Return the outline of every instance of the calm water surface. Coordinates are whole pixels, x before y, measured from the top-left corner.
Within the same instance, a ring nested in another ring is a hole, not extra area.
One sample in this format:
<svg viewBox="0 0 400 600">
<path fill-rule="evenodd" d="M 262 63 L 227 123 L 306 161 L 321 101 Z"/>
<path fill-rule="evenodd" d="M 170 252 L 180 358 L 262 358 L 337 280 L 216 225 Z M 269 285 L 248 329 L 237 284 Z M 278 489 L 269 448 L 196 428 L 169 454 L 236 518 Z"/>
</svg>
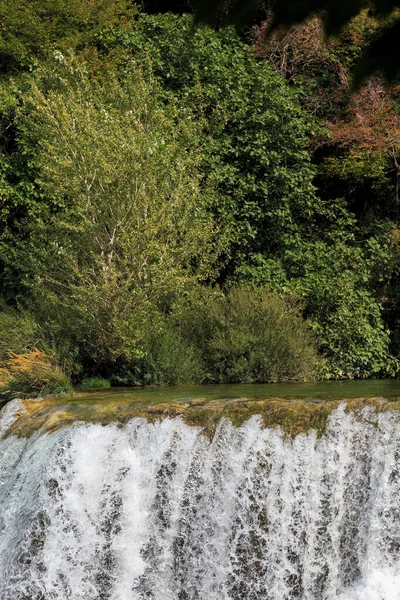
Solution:
<svg viewBox="0 0 400 600">
<path fill-rule="evenodd" d="M 365 380 L 361 381 L 336 381 L 312 383 L 251 384 L 182 386 L 134 388 L 112 388 L 104 390 L 91 390 L 79 391 L 74 401 L 120 400 L 143 404 L 158 402 L 181 401 L 202 398 L 209 400 L 237 398 L 260 399 L 274 397 L 296 399 L 318 399 L 322 400 L 347 399 L 362 397 L 373 397 L 400 398 L 400 380 Z"/>
</svg>

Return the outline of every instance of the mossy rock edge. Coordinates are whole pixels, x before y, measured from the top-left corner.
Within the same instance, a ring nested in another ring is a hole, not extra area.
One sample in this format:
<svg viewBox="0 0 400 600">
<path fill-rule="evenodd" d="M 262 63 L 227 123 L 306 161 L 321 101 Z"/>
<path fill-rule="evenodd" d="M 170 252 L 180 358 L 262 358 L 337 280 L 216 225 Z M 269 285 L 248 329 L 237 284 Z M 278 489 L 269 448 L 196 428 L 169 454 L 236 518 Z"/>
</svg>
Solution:
<svg viewBox="0 0 400 600">
<path fill-rule="evenodd" d="M 314 429 L 319 437 L 324 433 L 329 416 L 341 404 L 346 403 L 346 411 L 359 411 L 369 406 L 378 411 L 400 411 L 400 401 L 390 401 L 383 398 L 376 397 L 347 400 L 332 400 L 320 402 L 305 400 L 292 400 L 277 398 L 271 398 L 263 400 L 249 400 L 243 399 L 207 401 L 203 399 L 186 402 L 157 403 L 144 405 L 115 401 L 87 403 L 76 401 L 65 403 L 58 399 L 30 400 L 22 400 L 22 410 L 16 414 L 16 419 L 9 429 L 7 434 L 28 437 L 38 431 L 51 432 L 80 421 L 106 425 L 112 423 L 123 425 L 133 418 L 140 417 L 152 423 L 167 418 L 181 417 L 187 425 L 201 427 L 204 434 L 211 438 L 214 434 L 217 424 L 221 418 L 228 418 L 234 426 L 239 426 L 255 415 L 260 415 L 262 427 L 279 428 L 287 435 L 291 437 Z"/>
</svg>

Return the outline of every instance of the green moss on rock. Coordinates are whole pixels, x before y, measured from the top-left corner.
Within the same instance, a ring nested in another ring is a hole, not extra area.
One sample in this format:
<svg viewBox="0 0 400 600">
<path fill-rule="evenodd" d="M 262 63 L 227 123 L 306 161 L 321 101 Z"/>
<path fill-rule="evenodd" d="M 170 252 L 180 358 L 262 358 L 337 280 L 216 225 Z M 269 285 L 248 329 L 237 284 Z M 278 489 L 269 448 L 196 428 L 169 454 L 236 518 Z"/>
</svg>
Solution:
<svg viewBox="0 0 400 600">
<path fill-rule="evenodd" d="M 343 401 L 339 400 L 320 401 L 316 400 L 292 400 L 277 398 L 261 400 L 234 399 L 205 401 L 205 399 L 146 404 L 134 403 L 120 399 L 103 402 L 99 400 L 85 402 L 78 399 L 66 403 L 60 399 L 28 400 L 23 401 L 21 411 L 9 430 L 9 434 L 26 437 L 39 430 L 50 432 L 72 424 L 75 420 L 106 425 L 115 422 L 123 425 L 134 417 L 145 418 L 149 423 L 168 418 L 181 417 L 187 425 L 201 427 L 205 435 L 211 438 L 220 419 L 228 418 L 234 426 L 240 426 L 254 415 L 260 415 L 262 426 L 270 428 L 280 428 L 286 435 L 293 437 L 300 433 L 305 433 L 313 429 L 319 437 L 324 433 L 329 416 Z M 400 410 L 400 401 L 391 402 L 383 398 L 360 398 L 346 401 L 346 411 L 359 411 L 368 406 L 374 407 L 377 411 Z"/>
</svg>

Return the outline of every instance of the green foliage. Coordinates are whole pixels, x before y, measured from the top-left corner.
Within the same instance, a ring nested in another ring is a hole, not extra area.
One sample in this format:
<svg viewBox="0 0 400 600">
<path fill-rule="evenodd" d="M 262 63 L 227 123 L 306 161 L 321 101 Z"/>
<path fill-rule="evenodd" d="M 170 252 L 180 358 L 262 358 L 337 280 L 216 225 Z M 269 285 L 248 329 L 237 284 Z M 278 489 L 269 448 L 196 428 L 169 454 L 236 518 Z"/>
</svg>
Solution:
<svg viewBox="0 0 400 600">
<path fill-rule="evenodd" d="M 174 384 L 209 381 L 274 381 L 326 377 L 396 376 L 400 319 L 398 313 L 399 247 L 396 223 L 385 218 L 398 219 L 397 100 L 395 87 L 386 97 L 379 86 L 364 87 L 350 104 L 347 98 L 348 73 L 382 23 L 364 11 L 335 39 L 325 42 L 319 18 L 268 40 L 269 57 L 245 44 L 233 29 L 196 28 L 189 16 L 141 14 L 128 24 L 126 4 L 111 0 L 96 2 L 18 0 L 4 16 L 0 52 L 3 83 L 0 93 L 0 281 L 2 298 L 20 309 L 0 308 L 0 360 L 7 361 L 9 350 L 25 357 L 39 347 L 77 381 L 94 374 L 118 384 Z M 324 124 L 317 130 L 300 105 Z M 206 285 L 217 283 L 230 292 L 211 291 Z M 310 136 L 317 168 L 311 164 Z M 74 57 L 71 48 L 85 49 Z M 26 386 L 20 379 L 14 390 Z M 0 16 L 6 4 L 0 0 Z"/>
<path fill-rule="evenodd" d="M 39 327 L 31 315 L 27 313 L 21 313 L 4 305 L 0 307 L 0 365 L 4 364 L 8 357 L 10 351 L 19 354 L 23 353 L 38 346 L 41 335 Z"/>
<path fill-rule="evenodd" d="M 102 378 L 95 377 L 91 378 L 86 378 L 82 380 L 81 387 L 83 389 L 95 389 L 110 388 L 111 384 L 109 380 Z"/>
<path fill-rule="evenodd" d="M 304 305 L 305 314 L 309 317 L 320 344 L 320 349 L 327 359 L 319 375 L 329 378 L 357 378 L 395 375 L 399 369 L 398 363 L 389 353 L 389 331 L 383 320 L 382 306 L 377 294 L 383 295 L 388 281 L 397 268 L 398 250 L 393 242 L 391 231 L 393 224 L 389 222 L 376 223 L 363 230 L 357 230 L 354 218 L 338 203 L 336 208 L 336 223 L 327 228 L 320 238 L 316 236 L 292 247 L 280 261 L 266 260 L 261 256 L 249 266 L 240 270 L 236 275 L 237 281 L 253 281 L 267 283 L 280 292 L 294 292 Z"/>
<path fill-rule="evenodd" d="M 160 317 L 158 325 L 153 324 L 144 332 L 143 355 L 129 363 L 116 364 L 111 378 L 113 385 L 174 385 L 186 383 L 222 382 L 233 383 L 303 380 L 314 378 L 318 363 L 315 338 L 308 324 L 299 316 L 299 307 L 293 302 L 287 302 L 263 288 L 258 289 L 250 285 L 234 288 L 227 294 L 205 289 L 193 290 L 189 297 L 178 301 L 171 312 Z"/>
<path fill-rule="evenodd" d="M 393 297 L 398 275 L 398 251 L 392 235 L 398 219 L 398 169 L 397 150 L 398 112 L 396 87 L 387 89 L 378 78 L 372 79 L 352 97 L 349 88 L 350 70 L 383 25 L 383 20 L 363 9 L 335 38 L 324 39 L 322 19 L 314 16 L 302 24 L 276 30 L 268 39 L 264 37 L 268 22 L 256 35 L 255 51 L 259 58 L 270 60 L 271 64 L 299 88 L 299 99 L 306 110 L 319 118 L 319 124 L 311 141 L 318 172 L 316 180 L 321 198 L 325 199 L 325 207 L 318 216 L 311 236 L 305 230 L 282 255 L 259 253 L 237 269 L 232 280 L 267 283 L 280 292 L 295 291 L 304 302 L 305 313 L 312 321 L 327 360 L 321 375 L 329 377 L 350 377 L 391 376 L 398 373 L 398 363 L 391 355 L 394 351 L 392 328 L 397 329 Z"/>
<path fill-rule="evenodd" d="M 32 67 L 40 56 L 45 56 L 56 49 L 71 48 L 81 45 L 93 38 L 96 32 L 121 20 L 122 15 L 133 16 L 134 12 L 124 0 L 97 0 L 93 2 L 89 0 L 14 0 L 10 2 L 6 0 L 0 0 L 0 19 L 2 24 L 0 40 L 0 72 L 16 72 Z"/>
<path fill-rule="evenodd" d="M 323 244 L 316 244 L 311 255 L 302 257 L 311 259 L 296 283 L 306 298 L 306 308 L 312 316 L 321 342 L 321 348 L 330 361 L 325 373 L 331 377 L 352 378 L 392 375 L 399 368 L 388 355 L 389 335 L 382 319 L 380 303 L 370 293 L 362 281 L 368 274 L 361 257 L 356 251 L 341 244 L 329 249 Z"/>
<path fill-rule="evenodd" d="M 26 223 L 18 252 L 7 257 L 18 271 L 26 274 L 25 284 L 30 291 L 31 303 L 44 321 L 54 317 L 53 328 L 71 329 L 69 335 L 81 349 L 87 360 L 102 366 L 124 358 L 128 361 L 141 356 L 142 325 L 151 318 L 154 306 L 169 294 L 178 293 L 196 277 L 206 276 L 208 272 L 208 243 L 213 232 L 212 223 L 206 211 L 208 199 L 204 189 L 200 189 L 198 128 L 190 114 L 172 104 L 164 108 L 159 101 L 155 81 L 144 79 L 139 69 L 132 69 L 121 84 L 116 75 L 110 74 L 106 84 L 89 78 L 83 67 L 73 61 L 66 61 L 52 73 L 38 71 L 30 90 L 24 95 L 17 119 L 20 143 L 31 148 L 31 161 L 38 173 L 36 184 L 42 195 L 60 198 L 58 213 L 43 210 L 40 220 Z"/>
<path fill-rule="evenodd" d="M 129 50 L 135 60 L 151 67 L 164 92 L 166 101 L 173 96 L 179 103 L 192 108 L 203 129 L 203 157 L 201 165 L 208 182 L 212 182 L 214 190 L 212 210 L 228 241 L 228 246 L 221 255 L 221 266 L 230 271 L 254 251 L 278 252 L 299 232 L 300 224 L 306 223 L 322 208 L 312 185 L 313 170 L 306 144 L 311 125 L 296 103 L 293 95 L 282 77 L 274 73 L 266 62 L 258 63 L 251 55 L 247 47 L 231 29 L 224 29 L 218 32 L 203 26 L 193 33 L 191 17 L 168 14 L 155 16 L 141 15 L 133 24 L 131 30 L 109 32 L 102 36 L 100 42 L 108 49 L 121 45 Z"/>
<path fill-rule="evenodd" d="M 316 340 L 307 324 L 299 315 L 299 308 L 294 303 L 286 302 L 266 289 L 249 286 L 231 288 L 229 294 L 211 293 L 196 301 L 181 312 L 178 320 L 182 333 L 190 343 L 200 347 L 206 368 L 207 380 L 215 382 L 244 383 L 300 380 L 313 379 L 317 363 Z"/>
<path fill-rule="evenodd" d="M 39 396 L 58 396 L 73 393 L 71 381 L 64 368 L 59 367 L 62 363 L 69 371 L 74 370 L 71 359 L 71 353 L 65 354 L 52 352 L 48 350 L 52 345 L 50 336 L 46 336 L 46 331 L 41 328 L 30 313 L 3 306 L 0 312 L 0 403 L 17 398 L 29 398 Z M 65 345 L 65 341 L 61 341 L 59 346 Z M 43 352 L 44 347 L 49 353 Z M 40 346 L 42 350 L 37 350 Z"/>
<path fill-rule="evenodd" d="M 196 345 L 185 339 L 184 333 L 167 321 L 159 330 L 155 329 L 149 331 L 146 337 L 143 349 L 143 357 L 136 362 L 133 369 L 136 384 L 147 385 L 175 385 L 191 383 L 200 383 L 205 379 L 204 366 L 200 350 Z"/>
<path fill-rule="evenodd" d="M 81 368 L 76 341 L 66 322 L 63 329 L 56 327 L 56 323 L 64 320 L 59 316 L 57 320 L 51 312 L 49 303 L 46 303 L 40 307 L 31 305 L 29 310 L 17 309 L 9 307 L 4 304 L 0 306 L 0 367 L 4 367 L 8 361 L 10 352 L 15 354 L 22 355 L 28 354 L 38 348 L 50 355 L 55 363 L 62 366 L 63 371 L 67 374 L 79 375 Z M 72 316 L 69 312 L 68 318 Z"/>
</svg>

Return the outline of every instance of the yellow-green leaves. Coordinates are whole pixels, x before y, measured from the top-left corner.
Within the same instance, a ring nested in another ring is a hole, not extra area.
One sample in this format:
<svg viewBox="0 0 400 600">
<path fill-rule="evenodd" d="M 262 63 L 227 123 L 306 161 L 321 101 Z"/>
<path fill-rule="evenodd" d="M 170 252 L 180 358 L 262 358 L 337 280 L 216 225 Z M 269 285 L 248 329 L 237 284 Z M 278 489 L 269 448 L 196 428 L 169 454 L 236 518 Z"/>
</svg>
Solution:
<svg viewBox="0 0 400 600">
<path fill-rule="evenodd" d="M 24 99 L 18 118 L 22 138 L 37 149 L 34 159 L 38 185 L 43 194 L 62 196 L 66 208 L 49 219 L 47 227 L 38 232 L 31 231 L 31 239 L 35 238 L 41 258 L 33 287 L 42 290 L 44 298 L 52 290 L 57 301 L 74 303 L 80 308 L 87 333 L 88 342 L 99 355 L 111 354 L 120 355 L 137 353 L 141 322 L 149 304 L 185 286 L 185 282 L 190 281 L 196 269 L 204 272 L 207 266 L 207 246 L 213 231 L 206 209 L 207 196 L 200 192 L 198 129 L 195 123 L 173 105 L 163 107 L 157 95 L 155 82 L 144 78 L 139 70 L 133 68 L 121 81 L 116 74 L 110 74 L 106 84 L 90 78 L 79 64 L 67 62 L 54 72 L 53 79 L 39 75 Z"/>
</svg>

